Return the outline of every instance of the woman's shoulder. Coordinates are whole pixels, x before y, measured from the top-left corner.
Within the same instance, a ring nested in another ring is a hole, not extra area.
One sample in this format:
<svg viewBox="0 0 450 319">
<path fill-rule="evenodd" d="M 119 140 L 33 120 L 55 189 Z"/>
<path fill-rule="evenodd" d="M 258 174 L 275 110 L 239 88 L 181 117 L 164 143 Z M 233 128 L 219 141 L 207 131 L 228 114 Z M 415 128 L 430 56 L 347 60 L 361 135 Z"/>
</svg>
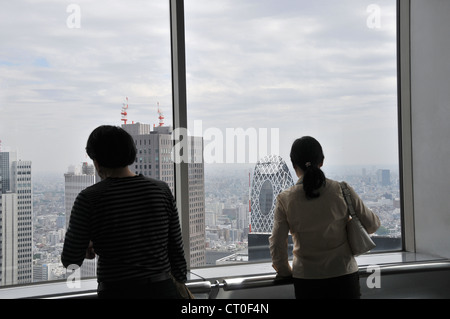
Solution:
<svg viewBox="0 0 450 319">
<path fill-rule="evenodd" d="M 345 185 L 347 187 L 351 187 L 351 186 L 348 182 L 344 181 L 339 181 L 327 178 L 326 179 L 326 185 L 332 188 L 340 189 L 343 186 L 341 185 Z"/>
<path fill-rule="evenodd" d="M 301 183 L 296 183 L 296 184 L 282 191 L 278 194 L 278 198 L 282 200 L 287 199 L 292 196 L 296 196 L 303 195 L 303 187 Z M 323 187 L 322 191 L 329 192 L 333 192 L 340 193 L 341 186 L 341 182 L 332 179 L 326 178 L 326 182 L 324 187 Z M 350 186 L 345 182 L 344 182 L 347 186 L 348 187 Z"/>
<path fill-rule="evenodd" d="M 330 195 L 335 193 L 338 197 L 343 198 L 343 188 L 346 188 L 350 193 L 352 197 L 356 197 L 358 196 L 354 189 L 348 182 L 344 181 L 339 181 L 328 179 L 326 181 L 326 188 L 325 186 L 326 192 Z"/>
<path fill-rule="evenodd" d="M 325 193 L 330 194 L 328 195 L 335 194 L 340 194 L 342 193 L 341 188 L 341 184 L 342 182 L 327 178 L 326 181 L 323 191 Z"/>
<path fill-rule="evenodd" d="M 327 178 L 326 183 L 329 188 L 337 191 L 341 191 L 343 186 L 344 187 L 347 188 L 351 191 L 353 191 L 353 189 L 351 185 L 348 182 L 344 181 L 338 181 L 330 179 Z"/>
<path fill-rule="evenodd" d="M 297 182 L 297 183 L 283 190 L 278 194 L 277 199 L 277 200 L 281 201 L 288 200 L 293 197 L 302 196 L 304 196 L 303 186 L 301 182 Z"/>
</svg>

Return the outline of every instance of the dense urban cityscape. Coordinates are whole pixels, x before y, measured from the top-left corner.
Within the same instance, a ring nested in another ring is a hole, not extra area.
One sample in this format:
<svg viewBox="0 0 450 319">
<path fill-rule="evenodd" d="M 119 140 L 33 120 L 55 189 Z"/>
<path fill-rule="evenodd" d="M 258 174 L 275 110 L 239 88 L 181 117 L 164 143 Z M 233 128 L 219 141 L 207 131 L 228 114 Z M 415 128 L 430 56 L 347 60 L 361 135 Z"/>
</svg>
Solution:
<svg viewBox="0 0 450 319">
<path fill-rule="evenodd" d="M 253 174 L 254 165 L 225 164 L 220 166 L 212 164 L 205 167 L 205 218 L 206 258 L 205 267 L 219 264 L 229 256 L 242 256 L 242 259 L 230 258 L 228 262 L 241 262 L 246 261 L 248 226 L 238 220 L 248 221 L 249 189 L 249 173 Z M 66 273 L 60 262 L 60 256 L 62 249 L 66 222 L 65 218 L 64 189 L 64 172 L 58 174 L 34 174 L 33 179 L 33 281 L 54 280 L 64 278 Z M 338 180 L 344 180 L 351 184 L 365 202 L 380 218 L 382 226 L 374 236 L 401 237 L 399 195 L 400 191 L 398 173 L 390 169 L 388 175 L 389 180 L 382 180 L 380 176 L 380 169 L 374 166 L 370 167 L 353 168 L 353 171 L 342 169 L 340 174 L 338 168 L 327 173 L 327 177 Z M 45 274 L 37 269 L 46 269 Z"/>
<path fill-rule="evenodd" d="M 295 184 L 297 178 L 284 159 L 277 155 L 264 155 L 254 164 L 211 164 L 203 161 L 204 144 L 203 137 L 187 136 L 189 182 L 189 262 L 191 268 L 246 262 L 269 261 L 268 238 L 272 230 L 276 195 Z M 73 204 L 80 191 L 100 181 L 92 164 L 87 162 L 70 165 L 65 172 L 51 173 L 33 172 L 32 162 L 20 159 L 16 152 L 0 152 L 0 191 L 2 195 L 0 203 L 1 228 L 1 286 L 62 279 L 67 276 L 66 269 L 62 266 L 60 258 Z M 348 182 L 366 203 L 380 218 L 382 225 L 374 237 L 397 239 L 401 237 L 400 210 L 400 191 L 398 169 L 372 166 L 362 167 L 339 167 L 323 168 L 328 178 Z M 129 167 L 132 172 L 165 181 L 174 193 L 174 156 L 175 151 L 171 126 L 164 126 L 162 114 L 159 126 L 137 123 L 127 124 L 125 120 L 122 126 L 133 138 L 137 149 L 136 159 Z M 96 259 L 86 260 L 82 264 L 80 275 L 85 278 L 96 276 Z"/>
</svg>

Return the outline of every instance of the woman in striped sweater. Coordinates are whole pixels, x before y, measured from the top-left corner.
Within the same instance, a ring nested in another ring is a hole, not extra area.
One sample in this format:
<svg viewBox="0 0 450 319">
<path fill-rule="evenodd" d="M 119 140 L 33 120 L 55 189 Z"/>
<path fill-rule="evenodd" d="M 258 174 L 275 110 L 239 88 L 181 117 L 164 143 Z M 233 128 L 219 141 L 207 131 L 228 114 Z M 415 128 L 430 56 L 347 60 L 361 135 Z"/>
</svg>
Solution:
<svg viewBox="0 0 450 319">
<path fill-rule="evenodd" d="M 118 127 L 105 125 L 95 129 L 88 138 L 86 150 L 102 180 L 80 192 L 73 205 L 61 259 L 64 266 L 76 265 L 80 266 L 85 258 L 92 258 L 98 254 L 97 278 L 99 298 L 177 298 L 176 288 L 171 276 L 180 282 L 185 282 L 187 270 L 177 209 L 171 192 L 166 183 L 140 175 L 135 175 L 127 167 L 135 161 L 136 149 L 133 139 L 126 131 Z"/>
</svg>

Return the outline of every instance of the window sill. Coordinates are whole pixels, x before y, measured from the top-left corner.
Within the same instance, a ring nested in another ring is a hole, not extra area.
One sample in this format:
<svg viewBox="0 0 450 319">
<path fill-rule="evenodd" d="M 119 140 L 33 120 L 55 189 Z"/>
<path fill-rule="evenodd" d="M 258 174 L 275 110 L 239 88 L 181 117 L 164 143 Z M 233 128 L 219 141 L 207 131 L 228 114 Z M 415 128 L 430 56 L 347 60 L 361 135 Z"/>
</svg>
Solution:
<svg viewBox="0 0 450 319">
<path fill-rule="evenodd" d="M 81 279 L 80 287 L 68 288 L 66 280 L 7 287 L 0 288 L 0 299 L 44 298 L 55 299 L 77 297 L 77 298 L 92 297 L 96 295 L 97 283 L 96 279 Z M 212 283 L 232 278 L 276 275 L 269 261 L 263 263 L 251 263 L 235 265 L 218 266 L 203 268 L 197 268 L 192 270 L 190 275 L 189 282 L 195 282 L 208 281 Z M 404 252 L 392 252 L 388 253 L 378 253 L 361 256 L 356 258 L 361 271 L 364 272 L 367 266 L 373 265 L 384 266 L 388 265 L 393 266 L 397 265 L 400 266 L 409 264 L 445 261 L 448 263 L 448 260 L 440 257 L 423 254 Z M 390 269 L 396 269 L 391 267 Z"/>
<path fill-rule="evenodd" d="M 237 265 L 232 265 L 216 266 L 205 268 L 197 268 L 191 270 L 191 281 L 204 280 L 212 281 L 236 277 L 255 276 L 276 274 L 272 266 L 271 262 L 263 262 L 261 263 L 249 263 Z M 361 270 L 370 265 L 381 265 L 399 264 L 423 262 L 434 262 L 445 259 L 441 257 L 415 253 L 405 252 L 387 252 L 383 253 L 379 253 L 367 254 L 362 256 L 356 257 L 357 262 Z"/>
</svg>

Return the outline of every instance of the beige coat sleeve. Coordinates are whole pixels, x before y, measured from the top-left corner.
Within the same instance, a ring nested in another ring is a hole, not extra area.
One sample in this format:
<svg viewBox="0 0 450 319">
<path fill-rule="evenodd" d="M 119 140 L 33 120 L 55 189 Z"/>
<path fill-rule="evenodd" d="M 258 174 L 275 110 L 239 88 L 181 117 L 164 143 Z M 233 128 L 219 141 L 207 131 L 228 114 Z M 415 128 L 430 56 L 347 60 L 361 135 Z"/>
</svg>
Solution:
<svg viewBox="0 0 450 319">
<path fill-rule="evenodd" d="M 277 198 L 276 206 L 274 213 L 274 223 L 272 233 L 269 239 L 269 243 L 270 251 L 272 259 L 272 267 L 276 270 L 278 275 L 287 277 L 292 275 L 292 269 L 289 263 L 288 258 L 288 242 L 289 226 L 285 209 L 283 203 L 281 193 Z"/>
</svg>

